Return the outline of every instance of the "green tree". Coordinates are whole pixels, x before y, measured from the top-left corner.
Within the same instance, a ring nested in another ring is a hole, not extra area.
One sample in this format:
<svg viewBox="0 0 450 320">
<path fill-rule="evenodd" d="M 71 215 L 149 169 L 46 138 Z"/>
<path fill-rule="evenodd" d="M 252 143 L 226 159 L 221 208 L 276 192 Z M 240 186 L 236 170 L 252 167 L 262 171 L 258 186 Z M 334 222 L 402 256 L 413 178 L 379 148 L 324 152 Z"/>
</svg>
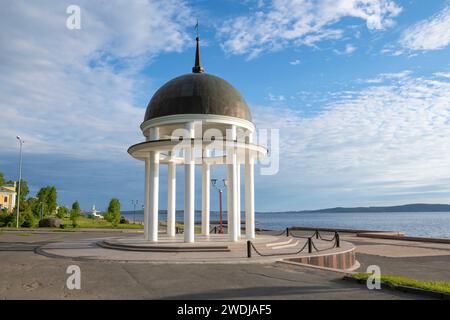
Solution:
<svg viewBox="0 0 450 320">
<path fill-rule="evenodd" d="M 57 195 L 56 188 L 53 186 L 48 186 L 40 189 L 37 194 L 38 202 L 40 202 L 45 204 L 44 209 L 44 216 L 51 214 L 52 214 L 56 211 L 57 203 Z"/>
<path fill-rule="evenodd" d="M 28 185 L 26 181 L 22 179 L 21 181 L 20 188 L 20 195 L 19 199 L 20 203 L 20 212 L 24 212 L 26 207 L 28 207 L 26 201 L 27 203 L 26 197 L 29 193 L 29 190 Z M 14 212 L 18 211 L 17 210 L 17 205 L 18 201 L 17 200 L 18 198 L 16 194 L 16 207 L 14 208 Z M 14 181 L 7 181 L 6 184 L 14 183 Z M 18 193 L 18 184 L 16 184 L 16 190 Z"/>
<path fill-rule="evenodd" d="M 29 189 L 27 181 L 21 179 L 20 188 L 20 199 L 21 201 L 25 201 L 26 197 L 29 193 Z M 18 183 L 16 186 L 17 190 L 18 188 Z"/>
<path fill-rule="evenodd" d="M 27 200 L 22 202 L 21 202 L 19 218 L 19 226 L 26 228 L 33 227 L 36 225 L 37 221 L 33 212 L 33 209 L 35 198 L 31 198 Z M 13 220 L 11 226 L 15 226 L 16 224 L 16 220 L 17 212 L 18 211 L 14 210 L 13 215 Z"/>
<path fill-rule="evenodd" d="M 0 172 L 0 186 L 4 185 L 5 183 L 4 176 L 3 172 Z"/>
<path fill-rule="evenodd" d="M 68 211 L 69 211 L 67 207 L 63 206 L 59 206 L 57 210 L 56 216 L 61 219 L 65 217 L 67 215 Z"/>
<path fill-rule="evenodd" d="M 47 206 L 48 204 L 50 213 L 54 213 L 56 212 L 57 204 L 57 193 L 55 185 L 54 187 L 53 185 L 50 189 L 48 197 L 48 201 Z"/>
<path fill-rule="evenodd" d="M 116 225 L 120 223 L 120 216 L 121 218 L 120 211 L 120 201 L 116 198 L 112 198 L 109 204 L 107 212 L 105 216 L 105 219 L 110 222 L 111 222 L 113 226 L 118 226 Z"/>
<path fill-rule="evenodd" d="M 40 219 L 41 213 L 41 207 L 42 207 L 41 203 L 39 203 L 37 198 L 35 197 L 29 197 L 25 202 L 26 206 L 25 204 L 26 207 L 30 207 L 32 212 L 35 217 L 39 217 Z"/>
<path fill-rule="evenodd" d="M 19 223 L 21 227 L 28 228 L 34 227 L 36 224 L 36 220 L 32 211 L 30 207 L 29 207 L 23 212 L 21 212 L 21 214 L 19 218 Z"/>
<path fill-rule="evenodd" d="M 8 212 L 6 208 L 0 210 L 0 227 L 9 227 L 13 226 L 14 220 L 14 215 L 8 213 Z"/>
<path fill-rule="evenodd" d="M 72 208 L 70 215 L 70 219 L 72 222 L 72 226 L 75 227 L 78 225 L 78 219 L 80 215 L 80 206 L 78 202 L 79 201 L 77 201 L 73 203 Z"/>
</svg>

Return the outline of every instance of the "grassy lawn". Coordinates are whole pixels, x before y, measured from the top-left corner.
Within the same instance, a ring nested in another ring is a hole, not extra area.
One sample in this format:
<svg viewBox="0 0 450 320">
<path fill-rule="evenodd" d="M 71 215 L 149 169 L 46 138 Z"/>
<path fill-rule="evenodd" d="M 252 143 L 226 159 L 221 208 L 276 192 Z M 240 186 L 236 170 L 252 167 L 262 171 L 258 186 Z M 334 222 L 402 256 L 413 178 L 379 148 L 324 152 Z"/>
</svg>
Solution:
<svg viewBox="0 0 450 320">
<path fill-rule="evenodd" d="M 63 218 L 64 229 L 54 228 L 40 228 L 36 226 L 29 228 L 20 228 L 20 230 L 38 230 L 50 229 L 54 231 L 75 231 L 80 228 L 117 229 L 142 229 L 145 227 L 141 224 L 126 223 L 124 224 L 118 224 L 114 227 L 111 222 L 109 222 L 103 219 L 97 219 L 80 216 L 78 220 L 78 224 L 76 228 L 73 228 L 72 223 L 69 217 Z M 176 226 L 180 232 L 184 230 L 184 225 L 177 222 Z M 201 227 L 196 225 L 195 228 L 195 233 L 200 235 L 201 231 Z M 166 221 L 160 221 L 159 224 L 162 228 L 166 226 Z M 21 234 L 21 236 L 25 236 L 29 234 Z M 0 235 L 2 232 L 2 228 L 0 228 Z"/>
<path fill-rule="evenodd" d="M 84 217 L 80 217 L 78 220 L 78 224 L 77 228 L 105 228 L 128 229 L 142 229 L 144 228 L 142 224 L 135 224 L 131 223 L 123 224 L 119 224 L 115 227 L 113 227 L 112 223 L 102 219 L 95 219 Z M 71 220 L 68 217 L 63 219 L 65 225 L 65 229 L 73 229 Z M 180 231 L 184 230 L 184 225 L 177 223 L 176 226 Z M 195 233 L 201 233 L 201 227 L 195 225 Z M 161 226 L 167 226 L 166 221 L 160 221 L 159 224 Z"/>
<path fill-rule="evenodd" d="M 444 281 L 422 281 L 394 275 L 381 275 L 381 281 L 385 283 L 389 286 L 393 288 L 400 286 L 406 286 L 416 288 L 443 293 L 450 294 L 450 282 Z M 360 280 L 366 280 L 372 274 L 362 273 L 358 273 L 350 276 L 355 279 Z"/>
<path fill-rule="evenodd" d="M 143 225 L 130 223 L 122 224 L 118 224 L 115 228 L 112 224 L 112 223 L 102 219 L 93 219 L 85 217 L 80 217 L 78 220 L 78 224 L 77 228 L 104 228 L 127 229 L 143 229 Z M 63 221 L 64 221 L 65 229 L 73 229 L 71 220 L 68 218 L 64 218 Z"/>
</svg>

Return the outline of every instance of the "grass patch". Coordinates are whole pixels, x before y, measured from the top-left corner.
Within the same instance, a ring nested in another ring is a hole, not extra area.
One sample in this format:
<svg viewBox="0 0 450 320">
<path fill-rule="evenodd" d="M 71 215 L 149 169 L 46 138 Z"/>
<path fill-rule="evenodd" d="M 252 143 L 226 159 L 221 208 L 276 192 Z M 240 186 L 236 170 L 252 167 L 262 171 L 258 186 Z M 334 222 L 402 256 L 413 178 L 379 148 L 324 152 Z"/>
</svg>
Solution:
<svg viewBox="0 0 450 320">
<path fill-rule="evenodd" d="M 16 236 L 32 236 L 32 234 L 24 233 L 17 233 Z"/>
<path fill-rule="evenodd" d="M 130 223 L 118 224 L 114 227 L 112 223 L 102 219 L 95 219 L 84 217 L 80 217 L 77 222 L 78 223 L 77 228 L 83 228 L 116 229 L 143 229 L 143 225 Z M 72 223 L 69 218 L 65 218 L 64 220 L 65 229 L 73 229 Z"/>
<path fill-rule="evenodd" d="M 450 282 L 444 281 L 423 281 L 409 278 L 401 276 L 391 275 L 381 275 L 381 281 L 394 289 L 399 286 L 405 286 L 427 290 L 441 293 L 450 294 Z M 372 274 L 364 273 L 356 273 L 358 274 L 351 275 L 351 277 L 358 280 L 365 281 Z"/>
<path fill-rule="evenodd" d="M 142 229 L 145 227 L 141 224 L 128 223 L 122 224 L 118 224 L 114 227 L 111 222 L 109 222 L 103 219 L 90 218 L 82 216 L 80 216 L 77 222 L 78 224 L 75 229 L 72 225 L 72 221 L 67 217 L 62 219 L 63 221 L 64 227 L 63 229 L 53 228 L 37 228 L 39 227 L 31 228 L 20 228 L 20 230 L 41 230 L 64 231 L 75 231 L 78 229 L 83 228 L 90 229 L 88 228 L 97 229 Z M 184 229 L 184 225 L 181 223 L 176 223 L 176 226 L 181 233 Z M 201 227 L 197 225 L 195 227 L 195 233 L 200 235 L 201 231 Z M 160 221 L 159 225 L 163 227 L 167 225 L 166 221 Z M 16 234 L 22 236 L 27 236 L 24 234 Z M 0 227 L 0 235 L 3 233 Z"/>
</svg>

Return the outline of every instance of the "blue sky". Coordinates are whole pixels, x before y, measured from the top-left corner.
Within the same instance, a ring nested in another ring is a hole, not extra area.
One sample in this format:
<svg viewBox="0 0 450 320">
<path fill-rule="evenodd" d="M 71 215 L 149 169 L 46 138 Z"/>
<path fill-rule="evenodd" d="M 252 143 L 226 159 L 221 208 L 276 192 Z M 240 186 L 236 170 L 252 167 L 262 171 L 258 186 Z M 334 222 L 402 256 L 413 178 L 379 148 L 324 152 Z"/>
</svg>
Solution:
<svg viewBox="0 0 450 320">
<path fill-rule="evenodd" d="M 143 140 L 139 128 L 148 102 L 155 91 L 168 80 L 191 70 L 194 56 L 195 20 L 199 18 L 202 43 L 202 61 L 206 71 L 230 81 L 246 98 L 258 128 L 280 129 L 280 170 L 275 176 L 256 175 L 256 210 L 261 211 L 308 209 L 336 206 L 389 205 L 415 202 L 450 203 L 450 9 L 450 1 L 350 0 L 297 0 L 133 1 L 109 1 L 107 6 L 103 1 L 3 1 L 0 16 L 0 37 L 3 44 L 0 48 L 0 170 L 10 179 L 16 178 L 18 157 L 17 134 L 24 137 L 24 176 L 34 194 L 42 185 L 56 185 L 60 203 L 68 205 L 78 199 L 85 210 L 94 205 L 104 209 L 111 197 L 120 197 L 124 209 L 131 209 L 131 199 L 143 200 L 143 165 L 125 153 L 128 146 Z M 67 8 L 71 3 L 81 7 L 81 30 L 66 29 Z M 165 168 L 161 172 L 161 206 L 165 208 Z M 182 210 L 183 196 L 180 192 L 176 204 Z M 219 179 L 225 174 L 219 169 L 212 172 Z M 178 171 L 178 182 L 181 193 L 182 171 Z M 217 209 L 217 198 L 213 195 L 212 208 Z"/>
</svg>

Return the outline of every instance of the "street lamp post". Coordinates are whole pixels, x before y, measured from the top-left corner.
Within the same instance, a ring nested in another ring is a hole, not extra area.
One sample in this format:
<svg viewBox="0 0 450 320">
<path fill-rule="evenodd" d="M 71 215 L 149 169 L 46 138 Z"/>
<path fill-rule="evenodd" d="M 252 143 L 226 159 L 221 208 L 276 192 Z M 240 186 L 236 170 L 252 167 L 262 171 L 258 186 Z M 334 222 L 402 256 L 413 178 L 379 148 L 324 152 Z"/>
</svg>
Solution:
<svg viewBox="0 0 450 320">
<path fill-rule="evenodd" d="M 138 204 L 138 200 L 133 200 L 131 201 L 133 205 L 134 210 L 133 208 L 133 224 L 135 224 L 135 220 L 136 206 Z"/>
<path fill-rule="evenodd" d="M 225 233 L 223 231 L 223 216 L 222 199 L 223 189 L 227 188 L 226 187 L 227 182 L 226 179 L 222 179 L 223 183 L 223 187 L 222 188 L 218 187 L 217 183 L 217 179 L 211 179 L 211 183 L 213 187 L 217 189 L 219 193 L 219 200 L 220 216 L 220 220 L 219 233 L 221 234 Z"/>
<path fill-rule="evenodd" d="M 20 200 L 21 185 L 22 175 L 22 146 L 24 142 L 20 136 L 16 136 L 17 140 L 18 139 L 20 146 L 20 151 L 19 170 L 19 180 L 18 184 L 17 203 L 16 223 L 16 228 L 19 228 L 19 220 Z"/>
</svg>

